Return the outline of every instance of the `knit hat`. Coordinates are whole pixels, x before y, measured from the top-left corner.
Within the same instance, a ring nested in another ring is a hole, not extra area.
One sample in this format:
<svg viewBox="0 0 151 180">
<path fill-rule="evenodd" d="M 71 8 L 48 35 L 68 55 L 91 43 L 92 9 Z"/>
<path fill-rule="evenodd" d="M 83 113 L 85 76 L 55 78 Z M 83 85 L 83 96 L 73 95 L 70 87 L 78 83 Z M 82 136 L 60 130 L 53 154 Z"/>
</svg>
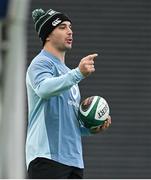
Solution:
<svg viewBox="0 0 151 180">
<path fill-rule="evenodd" d="M 42 9 L 35 9 L 32 13 L 33 20 L 35 24 L 35 28 L 38 33 L 38 35 L 41 39 L 44 45 L 46 39 L 51 32 L 60 24 L 64 21 L 68 21 L 72 22 L 71 21 L 68 16 L 60 12 L 55 11 L 51 9 L 46 12 Z"/>
</svg>

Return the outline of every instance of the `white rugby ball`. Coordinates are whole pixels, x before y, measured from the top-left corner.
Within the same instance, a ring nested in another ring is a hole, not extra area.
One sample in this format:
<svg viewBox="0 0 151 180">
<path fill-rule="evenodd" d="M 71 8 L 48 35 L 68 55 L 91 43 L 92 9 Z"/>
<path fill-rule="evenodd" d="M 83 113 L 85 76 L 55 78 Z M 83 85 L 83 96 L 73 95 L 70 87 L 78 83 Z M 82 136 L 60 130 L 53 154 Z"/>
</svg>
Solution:
<svg viewBox="0 0 151 180">
<path fill-rule="evenodd" d="M 91 96 L 82 101 L 79 108 L 79 119 L 85 127 L 90 128 L 94 128 L 98 126 L 103 125 L 104 121 L 108 118 L 110 111 L 109 106 L 107 102 L 103 97 L 97 96 Z"/>
</svg>

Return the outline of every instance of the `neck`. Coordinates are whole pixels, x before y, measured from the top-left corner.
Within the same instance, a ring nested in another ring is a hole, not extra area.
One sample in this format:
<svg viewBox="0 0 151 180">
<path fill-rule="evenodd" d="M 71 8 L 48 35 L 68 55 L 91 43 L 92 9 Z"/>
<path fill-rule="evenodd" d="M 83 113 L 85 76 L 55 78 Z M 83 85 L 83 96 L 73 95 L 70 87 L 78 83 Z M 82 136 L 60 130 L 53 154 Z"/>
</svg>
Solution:
<svg viewBox="0 0 151 180">
<path fill-rule="evenodd" d="M 43 49 L 47 51 L 48 52 L 49 52 L 55 56 L 59 59 L 60 59 L 60 62 L 61 60 L 64 64 L 65 60 L 65 52 L 62 52 L 58 50 L 51 46 L 52 47 L 48 46 L 50 47 L 47 46 L 46 47 L 45 45 Z"/>
</svg>

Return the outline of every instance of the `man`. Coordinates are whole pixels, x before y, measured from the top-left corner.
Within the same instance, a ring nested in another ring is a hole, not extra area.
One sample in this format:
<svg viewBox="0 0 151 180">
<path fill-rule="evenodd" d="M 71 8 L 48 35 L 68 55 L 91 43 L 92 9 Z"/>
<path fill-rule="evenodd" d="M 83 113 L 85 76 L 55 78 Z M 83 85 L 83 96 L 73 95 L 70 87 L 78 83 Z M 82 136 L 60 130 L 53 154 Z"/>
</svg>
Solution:
<svg viewBox="0 0 151 180">
<path fill-rule="evenodd" d="M 73 34 L 71 26 L 72 23 L 68 16 L 64 14 L 51 9 L 46 12 L 41 9 L 35 9 L 32 14 L 36 30 L 43 43 L 43 49 L 33 60 L 27 70 L 26 83 L 27 87 L 29 115 L 28 116 L 28 125 L 26 145 L 26 159 L 29 178 L 51 178 L 56 179 L 79 178 L 83 178 L 83 169 L 84 167 L 83 162 L 81 140 L 81 135 L 88 135 L 99 132 L 103 129 L 108 128 L 111 123 L 110 115 L 103 126 L 92 130 L 87 129 L 80 124 L 78 120 L 78 111 L 80 100 L 80 93 L 78 87 L 78 83 L 83 79 L 95 71 L 94 64 L 94 59 L 98 54 L 92 54 L 85 57 L 81 60 L 77 68 L 70 70 L 65 64 L 65 55 L 66 51 L 72 48 Z"/>
</svg>

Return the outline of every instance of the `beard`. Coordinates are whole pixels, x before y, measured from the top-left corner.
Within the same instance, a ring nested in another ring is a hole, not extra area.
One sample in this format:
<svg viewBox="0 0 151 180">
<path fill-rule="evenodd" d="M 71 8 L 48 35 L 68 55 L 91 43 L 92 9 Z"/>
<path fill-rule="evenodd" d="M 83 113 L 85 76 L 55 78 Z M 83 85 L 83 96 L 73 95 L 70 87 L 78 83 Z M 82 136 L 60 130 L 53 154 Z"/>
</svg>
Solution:
<svg viewBox="0 0 151 180">
<path fill-rule="evenodd" d="M 66 46 L 68 45 L 58 45 L 57 48 L 59 51 L 65 52 L 71 49 L 72 49 L 72 45 L 70 46 L 71 45 Z"/>
<path fill-rule="evenodd" d="M 64 52 L 70 50 L 72 48 L 72 44 L 67 44 L 69 43 L 65 42 L 65 39 L 64 39 L 60 37 L 60 38 L 53 33 L 51 33 L 51 43 L 54 47 L 60 51 Z"/>
</svg>

